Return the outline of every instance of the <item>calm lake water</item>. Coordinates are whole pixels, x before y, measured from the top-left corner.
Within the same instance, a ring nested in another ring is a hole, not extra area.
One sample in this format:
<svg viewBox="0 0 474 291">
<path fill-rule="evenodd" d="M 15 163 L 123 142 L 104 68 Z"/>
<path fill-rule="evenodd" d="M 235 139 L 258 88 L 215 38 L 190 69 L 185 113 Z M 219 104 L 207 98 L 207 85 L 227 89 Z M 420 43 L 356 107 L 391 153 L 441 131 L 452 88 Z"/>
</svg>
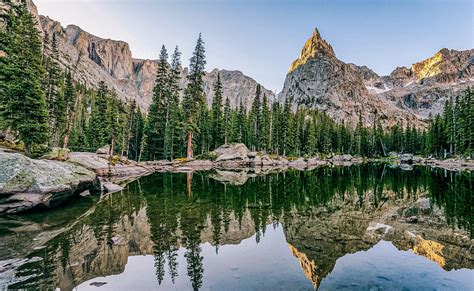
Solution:
<svg viewBox="0 0 474 291">
<path fill-rule="evenodd" d="M 304 172 L 294 170 L 278 173 L 263 174 L 218 171 L 188 174 L 154 174 L 129 184 L 124 191 L 101 197 L 93 196 L 77 198 L 60 208 L 44 213 L 0 216 L 0 289 L 18 289 L 47 290 L 51 289 L 76 290 L 306 290 L 474 290 L 474 242 L 473 238 L 474 212 L 473 174 L 469 172 L 458 173 L 419 167 L 407 171 L 382 165 L 361 165 L 344 167 L 324 167 Z"/>
</svg>

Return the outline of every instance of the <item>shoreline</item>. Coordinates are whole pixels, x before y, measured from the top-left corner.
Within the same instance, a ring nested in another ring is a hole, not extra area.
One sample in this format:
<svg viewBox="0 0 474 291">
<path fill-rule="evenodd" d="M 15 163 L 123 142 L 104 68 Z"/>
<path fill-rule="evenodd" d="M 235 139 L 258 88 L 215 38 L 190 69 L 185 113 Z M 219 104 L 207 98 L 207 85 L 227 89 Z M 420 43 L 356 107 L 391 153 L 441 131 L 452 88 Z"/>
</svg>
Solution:
<svg viewBox="0 0 474 291">
<path fill-rule="evenodd" d="M 403 155 L 397 158 L 382 158 L 372 159 L 356 157 L 349 155 L 338 155 L 328 158 L 288 158 L 283 156 L 269 155 L 263 153 L 251 152 L 242 144 L 235 144 L 222 147 L 212 153 L 217 157 L 213 160 L 186 160 L 182 159 L 170 161 L 166 160 L 138 162 L 121 157 L 87 152 L 71 152 L 60 158 L 48 157 L 41 159 L 30 159 L 16 152 L 0 150 L 2 157 L 0 161 L 0 166 L 5 168 L 5 172 L 0 178 L 0 213 L 17 213 L 41 208 L 48 209 L 55 207 L 74 196 L 86 196 L 96 193 L 107 194 L 121 191 L 125 185 L 144 176 L 150 175 L 154 173 L 189 173 L 203 171 L 215 171 L 216 176 L 222 177 L 222 182 L 232 182 L 236 179 L 241 184 L 243 180 L 239 180 L 238 172 L 246 172 L 253 175 L 263 175 L 290 170 L 309 171 L 322 166 L 348 166 L 365 163 L 384 163 L 407 171 L 412 170 L 414 166 L 424 166 L 444 169 L 448 171 L 474 171 L 474 161 L 454 159 L 440 160 Z"/>
</svg>

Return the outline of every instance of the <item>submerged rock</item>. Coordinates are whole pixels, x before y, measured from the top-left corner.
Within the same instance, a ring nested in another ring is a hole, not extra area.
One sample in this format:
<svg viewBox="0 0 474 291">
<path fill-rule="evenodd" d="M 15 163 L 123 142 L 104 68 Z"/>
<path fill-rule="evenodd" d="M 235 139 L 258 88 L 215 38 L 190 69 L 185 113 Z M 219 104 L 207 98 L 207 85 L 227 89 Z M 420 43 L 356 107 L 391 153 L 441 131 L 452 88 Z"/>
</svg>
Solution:
<svg viewBox="0 0 474 291">
<path fill-rule="evenodd" d="M 27 210 L 36 207 L 54 207 L 73 196 L 96 186 L 97 182 L 95 173 L 84 168 L 70 163 L 57 161 L 45 160 L 35 160 L 18 153 L 10 153 L 0 152 L 0 212 L 13 213 Z"/>
<path fill-rule="evenodd" d="M 102 184 L 102 185 L 104 192 L 108 193 L 112 193 L 119 192 L 123 190 L 123 187 L 119 185 L 110 182 L 106 182 Z"/>
</svg>

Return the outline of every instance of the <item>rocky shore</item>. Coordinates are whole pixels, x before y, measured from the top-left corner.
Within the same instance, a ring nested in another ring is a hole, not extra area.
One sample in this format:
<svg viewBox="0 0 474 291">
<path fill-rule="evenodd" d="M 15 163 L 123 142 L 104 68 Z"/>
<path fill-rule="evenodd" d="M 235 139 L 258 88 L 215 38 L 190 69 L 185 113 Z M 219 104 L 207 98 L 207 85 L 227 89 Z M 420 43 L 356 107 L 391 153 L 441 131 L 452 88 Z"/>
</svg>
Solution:
<svg viewBox="0 0 474 291">
<path fill-rule="evenodd" d="M 452 159 L 443 161 L 431 159 L 418 158 L 411 155 L 405 155 L 397 156 L 389 160 L 369 159 L 347 155 L 338 155 L 327 158 L 290 158 L 251 151 L 243 144 L 228 144 L 220 147 L 209 154 L 211 160 L 184 160 L 135 162 L 122 157 L 110 156 L 99 149 L 97 153 L 79 152 L 64 153 L 51 155 L 38 160 L 31 159 L 19 153 L 12 152 L 0 148 L 0 213 L 15 213 L 37 208 L 48 208 L 55 207 L 75 195 L 88 195 L 92 192 L 108 193 L 121 191 L 126 183 L 155 172 L 186 172 L 215 170 L 215 176 L 219 179 L 234 184 L 240 184 L 245 183 L 244 179 L 239 178 L 239 172 L 251 172 L 255 175 L 265 174 L 276 171 L 284 171 L 290 169 L 294 169 L 303 171 L 326 165 L 345 166 L 367 162 L 390 162 L 393 166 L 400 167 L 405 170 L 410 170 L 413 165 L 423 165 L 443 168 L 449 170 L 474 170 L 474 161 L 456 160 Z"/>
</svg>

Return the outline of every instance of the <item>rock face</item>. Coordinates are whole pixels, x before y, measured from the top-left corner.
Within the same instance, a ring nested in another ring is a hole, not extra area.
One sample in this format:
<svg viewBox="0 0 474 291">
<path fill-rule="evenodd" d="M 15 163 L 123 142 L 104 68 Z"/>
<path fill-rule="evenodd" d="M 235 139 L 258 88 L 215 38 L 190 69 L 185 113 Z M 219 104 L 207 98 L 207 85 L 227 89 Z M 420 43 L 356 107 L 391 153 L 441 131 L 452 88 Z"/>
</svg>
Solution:
<svg viewBox="0 0 474 291">
<path fill-rule="evenodd" d="M 289 97 L 294 107 L 300 106 L 319 109 L 326 112 L 337 121 L 352 125 L 356 125 L 360 113 L 364 123 L 368 125 L 373 124 L 374 119 L 379 119 L 384 126 L 390 126 L 399 123 L 403 125 L 408 123 L 423 127 L 429 114 L 437 114 L 442 112 L 443 105 L 448 97 L 456 96 L 467 87 L 474 84 L 474 80 L 472 76 L 474 59 L 474 50 L 461 51 L 442 49 L 432 57 L 413 65 L 410 69 L 403 67 L 396 68 L 389 76 L 381 77 L 367 67 L 344 63 L 337 58 L 332 48 L 321 36 L 316 29 L 313 34 L 305 44 L 298 59 L 291 64 L 290 69 L 285 81 L 283 90 L 277 98 L 282 101 Z"/>
<path fill-rule="evenodd" d="M 122 101 L 135 100 L 142 110 L 146 111 L 151 103 L 157 67 L 157 60 L 146 60 L 133 58 L 128 42 L 100 38 L 89 33 L 74 24 L 63 28 L 60 23 L 45 16 L 38 15 L 35 4 L 30 0 L 26 0 L 27 6 L 30 11 L 36 18 L 38 22 L 38 28 L 43 39 L 45 52 L 50 54 L 53 35 L 56 35 L 59 51 L 59 57 L 62 67 L 69 69 L 75 81 L 90 87 L 96 87 L 103 80 L 109 88 L 114 90 Z M 238 71 L 231 71 L 214 69 L 204 77 L 204 88 L 209 105 L 213 94 L 213 85 L 219 72 L 222 80 L 224 97 L 229 97 L 232 106 L 237 106 L 241 102 L 249 108 L 256 91 L 257 82 L 251 78 Z M 181 75 L 180 87 L 184 88 L 186 84 L 187 69 L 183 68 Z M 0 7 L 0 23 L 8 8 L 8 4 L 1 2 Z M 263 92 L 271 101 L 274 97 L 274 93 L 264 88 Z M 13 5 L 20 1 L 12 1 Z"/>
<path fill-rule="evenodd" d="M 69 154 L 68 162 L 75 164 L 95 172 L 98 176 L 109 176 L 113 181 L 117 182 L 125 180 L 132 180 L 139 177 L 150 174 L 154 172 L 154 167 L 125 159 L 114 162 L 109 162 L 107 155 L 102 155 L 93 153 L 81 152 L 73 152 Z"/>
<path fill-rule="evenodd" d="M 94 187 L 96 184 L 96 177 L 95 173 L 76 165 L 68 163 L 56 161 L 34 160 L 17 153 L 6 153 L 0 151 L 0 212 L 13 213 L 22 211 L 41 206 L 44 207 L 53 207 L 63 202 L 72 196 Z"/>
</svg>

